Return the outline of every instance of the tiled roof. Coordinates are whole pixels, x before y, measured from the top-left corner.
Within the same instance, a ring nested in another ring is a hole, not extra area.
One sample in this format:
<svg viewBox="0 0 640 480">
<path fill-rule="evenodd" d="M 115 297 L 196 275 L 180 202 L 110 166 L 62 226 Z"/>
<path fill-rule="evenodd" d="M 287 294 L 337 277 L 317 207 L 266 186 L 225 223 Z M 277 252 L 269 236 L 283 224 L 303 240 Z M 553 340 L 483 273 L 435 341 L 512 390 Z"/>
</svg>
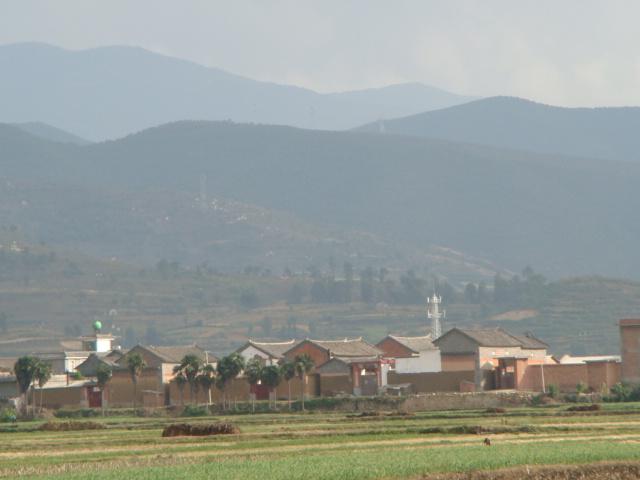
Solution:
<svg viewBox="0 0 640 480">
<path fill-rule="evenodd" d="M 505 331 L 499 328 L 494 329 L 458 329 L 463 333 L 469 337 L 481 346 L 492 347 L 516 347 L 521 346 L 521 342 Z"/>
<path fill-rule="evenodd" d="M 521 343 L 522 347 L 526 349 L 544 349 L 548 348 L 548 345 L 531 334 L 527 334 L 521 335 L 509 334 Z"/>
<path fill-rule="evenodd" d="M 382 355 L 383 352 L 376 347 L 368 343 L 361 338 L 353 339 L 349 339 L 345 338 L 344 340 L 333 340 L 329 341 L 325 340 L 313 340 L 309 339 L 307 340 L 325 350 L 328 350 L 332 356 L 339 357 L 365 357 Z"/>
<path fill-rule="evenodd" d="M 376 362 L 380 361 L 379 356 L 352 357 L 345 357 L 337 356 L 333 358 L 340 361 L 341 361 L 347 364 L 362 363 Z"/>
<path fill-rule="evenodd" d="M 180 363 L 186 355 L 196 355 L 201 361 L 205 361 L 206 357 L 205 350 L 195 345 L 188 346 L 142 346 L 156 355 L 166 363 Z M 209 363 L 214 361 L 217 359 L 209 352 L 208 357 Z"/>
<path fill-rule="evenodd" d="M 390 338 L 401 344 L 410 350 L 416 353 L 429 350 L 433 350 L 438 349 L 433 344 L 431 335 L 422 336 L 416 337 L 406 337 L 400 336 L 388 335 L 388 338 Z"/>
<path fill-rule="evenodd" d="M 284 357 L 284 353 L 295 346 L 300 341 L 292 340 L 281 342 L 263 342 L 252 340 L 251 339 L 236 351 L 239 352 L 245 349 L 249 346 L 252 346 L 273 358 L 280 359 Z"/>
<path fill-rule="evenodd" d="M 549 346 L 531 334 L 523 335 L 514 335 L 501 328 L 485 329 L 470 329 L 454 328 L 441 337 L 441 338 L 453 331 L 458 331 L 470 338 L 480 346 L 485 347 L 519 347 L 527 349 L 545 349 Z M 439 339 L 434 342 L 437 346 Z"/>
</svg>

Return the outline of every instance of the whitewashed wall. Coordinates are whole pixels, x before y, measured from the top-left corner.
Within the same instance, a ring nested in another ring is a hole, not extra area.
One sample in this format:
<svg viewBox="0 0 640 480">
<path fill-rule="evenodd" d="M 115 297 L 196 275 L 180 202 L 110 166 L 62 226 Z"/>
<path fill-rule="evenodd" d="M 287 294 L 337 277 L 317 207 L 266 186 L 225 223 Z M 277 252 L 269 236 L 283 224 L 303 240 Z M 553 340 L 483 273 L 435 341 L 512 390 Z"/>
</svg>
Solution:
<svg viewBox="0 0 640 480">
<path fill-rule="evenodd" d="M 429 350 L 427 351 L 420 352 L 419 356 L 408 358 L 396 358 L 395 363 L 395 371 L 398 373 L 413 373 L 436 372 L 441 372 L 441 365 L 440 350 Z"/>
</svg>

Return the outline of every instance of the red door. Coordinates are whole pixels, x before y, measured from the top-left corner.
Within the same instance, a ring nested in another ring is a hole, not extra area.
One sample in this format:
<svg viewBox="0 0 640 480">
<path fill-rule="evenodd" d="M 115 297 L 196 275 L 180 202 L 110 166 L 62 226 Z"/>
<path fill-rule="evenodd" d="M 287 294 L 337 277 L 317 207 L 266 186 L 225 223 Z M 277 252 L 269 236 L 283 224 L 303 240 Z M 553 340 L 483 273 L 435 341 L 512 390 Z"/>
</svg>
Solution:
<svg viewBox="0 0 640 480">
<path fill-rule="evenodd" d="M 102 408 L 102 391 L 97 387 L 88 387 L 87 389 L 88 403 L 90 408 Z"/>
<path fill-rule="evenodd" d="M 253 388 L 253 392 L 256 396 L 256 400 L 268 400 L 269 398 L 269 390 L 267 386 L 263 385 L 254 385 Z"/>
</svg>

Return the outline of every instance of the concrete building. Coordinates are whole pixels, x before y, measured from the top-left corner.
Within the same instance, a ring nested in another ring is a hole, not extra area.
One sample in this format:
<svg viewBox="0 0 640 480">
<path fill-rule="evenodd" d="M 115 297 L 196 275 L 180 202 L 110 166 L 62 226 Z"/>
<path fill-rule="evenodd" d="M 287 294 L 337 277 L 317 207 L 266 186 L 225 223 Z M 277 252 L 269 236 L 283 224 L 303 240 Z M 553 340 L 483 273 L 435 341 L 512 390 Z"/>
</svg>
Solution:
<svg viewBox="0 0 640 480">
<path fill-rule="evenodd" d="M 293 339 L 288 341 L 280 342 L 262 342 L 250 339 L 243 346 L 235 351 L 244 358 L 245 362 L 247 362 L 255 358 L 261 358 L 265 366 L 276 365 L 284 358 L 284 353 L 292 348 L 297 342 Z"/>
<path fill-rule="evenodd" d="M 408 337 L 388 335 L 375 346 L 383 352 L 383 357 L 390 361 L 390 370 L 400 374 L 416 373 L 437 372 L 441 371 L 441 358 L 440 351 L 433 343 L 430 335 L 414 337 Z"/>
</svg>

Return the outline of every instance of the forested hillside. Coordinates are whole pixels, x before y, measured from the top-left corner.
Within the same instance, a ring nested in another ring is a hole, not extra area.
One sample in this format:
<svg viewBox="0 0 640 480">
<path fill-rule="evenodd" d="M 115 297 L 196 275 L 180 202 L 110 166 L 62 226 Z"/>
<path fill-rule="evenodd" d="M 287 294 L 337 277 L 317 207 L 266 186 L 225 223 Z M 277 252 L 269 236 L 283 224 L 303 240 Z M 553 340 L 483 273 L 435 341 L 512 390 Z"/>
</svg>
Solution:
<svg viewBox="0 0 640 480">
<path fill-rule="evenodd" d="M 3 134 L 2 172 L 5 177 L 77 185 L 116 192 L 161 190 L 199 194 L 203 177 L 209 197 L 228 199 L 293 214 L 305 222 L 371 232 L 392 241 L 421 248 L 437 244 L 515 271 L 525 264 L 533 264 L 550 277 L 574 274 L 600 274 L 637 278 L 640 259 L 634 254 L 640 226 L 633 220 L 640 204 L 636 186 L 640 177 L 639 165 L 582 159 L 495 149 L 427 139 L 348 132 L 320 132 L 281 127 L 239 125 L 228 122 L 182 122 L 158 127 L 120 140 L 81 147 L 47 143 L 5 127 Z"/>
</svg>

